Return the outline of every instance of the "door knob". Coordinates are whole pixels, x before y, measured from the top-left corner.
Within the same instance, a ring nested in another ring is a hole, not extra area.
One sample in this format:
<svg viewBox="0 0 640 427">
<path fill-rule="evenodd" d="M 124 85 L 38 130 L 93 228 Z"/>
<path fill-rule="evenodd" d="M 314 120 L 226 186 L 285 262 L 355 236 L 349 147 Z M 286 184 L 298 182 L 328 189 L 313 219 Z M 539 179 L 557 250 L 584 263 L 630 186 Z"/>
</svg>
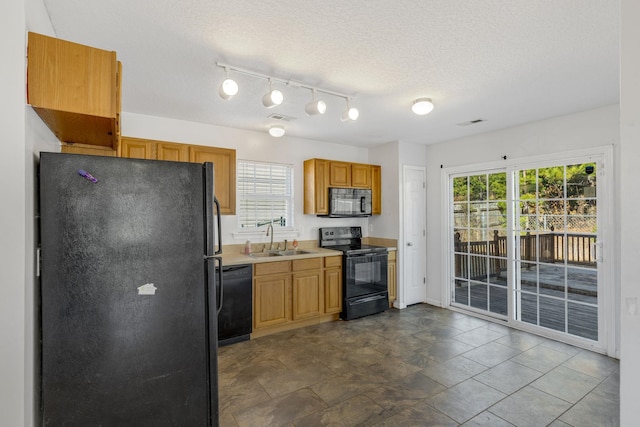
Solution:
<svg viewBox="0 0 640 427">
<path fill-rule="evenodd" d="M 408 242 L 407 245 L 408 246 L 413 246 L 413 243 L 412 242 Z"/>
</svg>

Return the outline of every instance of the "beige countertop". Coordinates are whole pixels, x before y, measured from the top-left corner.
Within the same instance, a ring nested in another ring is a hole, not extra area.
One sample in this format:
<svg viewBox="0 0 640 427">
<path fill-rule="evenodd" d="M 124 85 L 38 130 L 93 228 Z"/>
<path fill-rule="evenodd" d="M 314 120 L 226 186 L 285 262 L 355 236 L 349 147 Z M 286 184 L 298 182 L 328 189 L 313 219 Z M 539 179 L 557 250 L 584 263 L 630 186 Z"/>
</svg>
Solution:
<svg viewBox="0 0 640 427">
<path fill-rule="evenodd" d="M 242 253 L 245 245 L 229 245 L 227 246 L 223 246 L 222 259 L 222 265 L 253 264 L 267 262 L 273 262 L 308 258 L 334 256 L 341 256 L 343 252 L 317 247 L 305 247 L 301 249 L 309 253 L 286 256 L 277 256 L 260 258 L 256 258 Z"/>
<path fill-rule="evenodd" d="M 254 257 L 244 254 L 244 244 L 223 245 L 222 260 L 223 265 L 257 264 L 258 263 L 284 261 L 294 259 L 298 259 L 333 256 L 340 256 L 343 252 L 334 250 L 322 248 L 317 245 L 317 241 L 310 240 L 308 241 L 300 241 L 298 248 L 309 253 L 286 256 L 278 256 L 259 258 Z M 389 239 L 371 238 L 363 238 L 363 243 L 366 243 L 381 246 L 386 246 L 389 251 L 396 250 L 397 240 L 393 239 Z M 265 244 L 252 244 L 252 252 L 259 252 Z M 290 243 L 286 248 L 291 249 Z"/>
</svg>

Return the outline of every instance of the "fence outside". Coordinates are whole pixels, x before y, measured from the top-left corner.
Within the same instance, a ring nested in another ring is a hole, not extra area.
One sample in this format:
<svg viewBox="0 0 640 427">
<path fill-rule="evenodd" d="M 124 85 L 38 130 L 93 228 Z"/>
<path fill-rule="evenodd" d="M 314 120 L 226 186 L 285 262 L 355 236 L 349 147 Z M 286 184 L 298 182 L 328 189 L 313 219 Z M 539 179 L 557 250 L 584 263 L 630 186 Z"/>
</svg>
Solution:
<svg viewBox="0 0 640 427">
<path fill-rule="evenodd" d="M 520 243 L 520 260 L 548 263 L 564 263 L 588 267 L 596 267 L 596 254 L 595 250 L 596 236 L 592 234 L 564 233 L 550 233 L 532 234 L 528 232 L 524 235 L 518 236 Z M 506 271 L 507 243 L 507 236 L 500 236 L 496 229 L 492 240 L 467 242 L 460 240 L 460 233 L 456 233 L 454 240 L 455 262 L 455 277 L 486 281 L 488 277 L 500 277 L 502 271 Z M 524 268 L 531 268 L 534 263 L 524 263 Z"/>
</svg>

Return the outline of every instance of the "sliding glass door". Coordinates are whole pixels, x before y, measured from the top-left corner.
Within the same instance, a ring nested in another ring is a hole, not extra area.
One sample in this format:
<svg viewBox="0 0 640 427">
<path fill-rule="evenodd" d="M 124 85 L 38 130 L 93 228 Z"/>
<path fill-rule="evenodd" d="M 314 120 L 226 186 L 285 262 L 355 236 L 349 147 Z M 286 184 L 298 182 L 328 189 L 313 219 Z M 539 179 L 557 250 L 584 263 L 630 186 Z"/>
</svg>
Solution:
<svg viewBox="0 0 640 427">
<path fill-rule="evenodd" d="M 515 320 L 598 341 L 598 236 L 597 163 L 589 162 L 519 170 L 515 170 L 517 195 L 514 229 L 515 243 Z"/>
<path fill-rule="evenodd" d="M 452 301 L 456 304 L 477 310 L 489 312 L 506 317 L 508 296 L 506 271 L 507 261 L 506 257 L 507 205 L 506 172 L 490 172 L 457 176 L 452 179 L 453 204 L 452 209 L 453 263 L 454 267 L 451 294 Z"/>
<path fill-rule="evenodd" d="M 449 239 L 450 257 L 449 268 L 450 299 L 452 306 L 523 325 L 524 329 L 539 328 L 555 336 L 559 334 L 602 343 L 603 310 L 600 233 L 604 219 L 599 201 L 602 197 L 601 173 L 602 156 L 591 156 L 576 160 L 563 162 L 554 161 L 521 167 L 514 165 L 502 169 L 449 174 Z"/>
</svg>

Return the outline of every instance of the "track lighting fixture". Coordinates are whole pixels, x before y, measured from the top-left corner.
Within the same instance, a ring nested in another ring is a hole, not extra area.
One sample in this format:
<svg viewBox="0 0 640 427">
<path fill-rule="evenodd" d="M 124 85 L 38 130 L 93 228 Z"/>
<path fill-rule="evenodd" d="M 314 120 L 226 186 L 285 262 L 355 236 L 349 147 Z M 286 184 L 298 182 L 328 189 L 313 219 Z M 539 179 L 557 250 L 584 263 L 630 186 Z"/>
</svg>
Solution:
<svg viewBox="0 0 640 427">
<path fill-rule="evenodd" d="M 284 135 L 285 134 L 285 130 L 283 126 L 279 125 L 273 125 L 271 126 L 270 126 L 268 131 L 271 136 L 274 137 L 280 137 Z"/>
<path fill-rule="evenodd" d="M 262 103 L 267 108 L 272 108 L 282 104 L 284 99 L 283 93 L 279 90 L 273 88 L 273 82 L 279 83 L 295 89 L 309 89 L 312 93 L 312 101 L 305 105 L 305 113 L 310 116 L 326 113 L 327 105 L 323 100 L 316 99 L 317 92 L 321 92 L 325 94 L 345 99 L 347 108 L 341 116 L 341 121 L 352 121 L 358 119 L 359 113 L 357 108 L 351 107 L 350 102 L 353 96 L 312 86 L 296 81 L 282 79 L 253 71 L 221 63 L 216 63 L 216 66 L 225 70 L 225 79 L 220 87 L 219 92 L 220 96 L 224 99 L 228 99 L 238 93 L 238 85 L 233 79 L 229 78 L 229 71 L 231 70 L 237 73 L 268 80 L 269 84 L 269 91 L 262 96 Z M 279 125 L 274 125 L 269 127 L 269 132 L 272 136 L 277 137 L 284 135 L 285 131 L 284 127 Z"/>
<path fill-rule="evenodd" d="M 268 108 L 272 108 L 283 103 L 284 97 L 281 91 L 277 90 L 278 89 L 273 89 L 272 84 L 272 80 L 273 79 L 269 78 L 269 91 L 263 96 L 262 101 L 263 105 Z"/>
<path fill-rule="evenodd" d="M 225 79 L 222 83 L 219 88 L 219 93 L 220 97 L 226 100 L 230 99 L 233 96 L 237 94 L 239 89 L 238 85 L 236 81 L 228 77 L 228 68 L 225 68 Z"/>
<path fill-rule="evenodd" d="M 413 112 L 418 115 L 425 115 L 429 113 L 433 110 L 434 106 L 433 101 L 429 98 L 419 98 L 414 101 L 412 107 Z"/>
<path fill-rule="evenodd" d="M 316 100 L 315 97 L 316 93 L 316 89 L 312 89 L 313 100 L 305 105 L 305 111 L 308 115 L 312 115 L 323 114 L 326 112 L 326 104 L 321 100 Z"/>
<path fill-rule="evenodd" d="M 347 107 L 345 111 L 343 113 L 341 117 L 341 121 L 345 122 L 348 121 L 353 121 L 357 120 L 359 116 L 359 112 L 357 108 L 353 107 L 350 106 L 350 99 L 348 98 L 344 98 L 346 99 Z"/>
</svg>

